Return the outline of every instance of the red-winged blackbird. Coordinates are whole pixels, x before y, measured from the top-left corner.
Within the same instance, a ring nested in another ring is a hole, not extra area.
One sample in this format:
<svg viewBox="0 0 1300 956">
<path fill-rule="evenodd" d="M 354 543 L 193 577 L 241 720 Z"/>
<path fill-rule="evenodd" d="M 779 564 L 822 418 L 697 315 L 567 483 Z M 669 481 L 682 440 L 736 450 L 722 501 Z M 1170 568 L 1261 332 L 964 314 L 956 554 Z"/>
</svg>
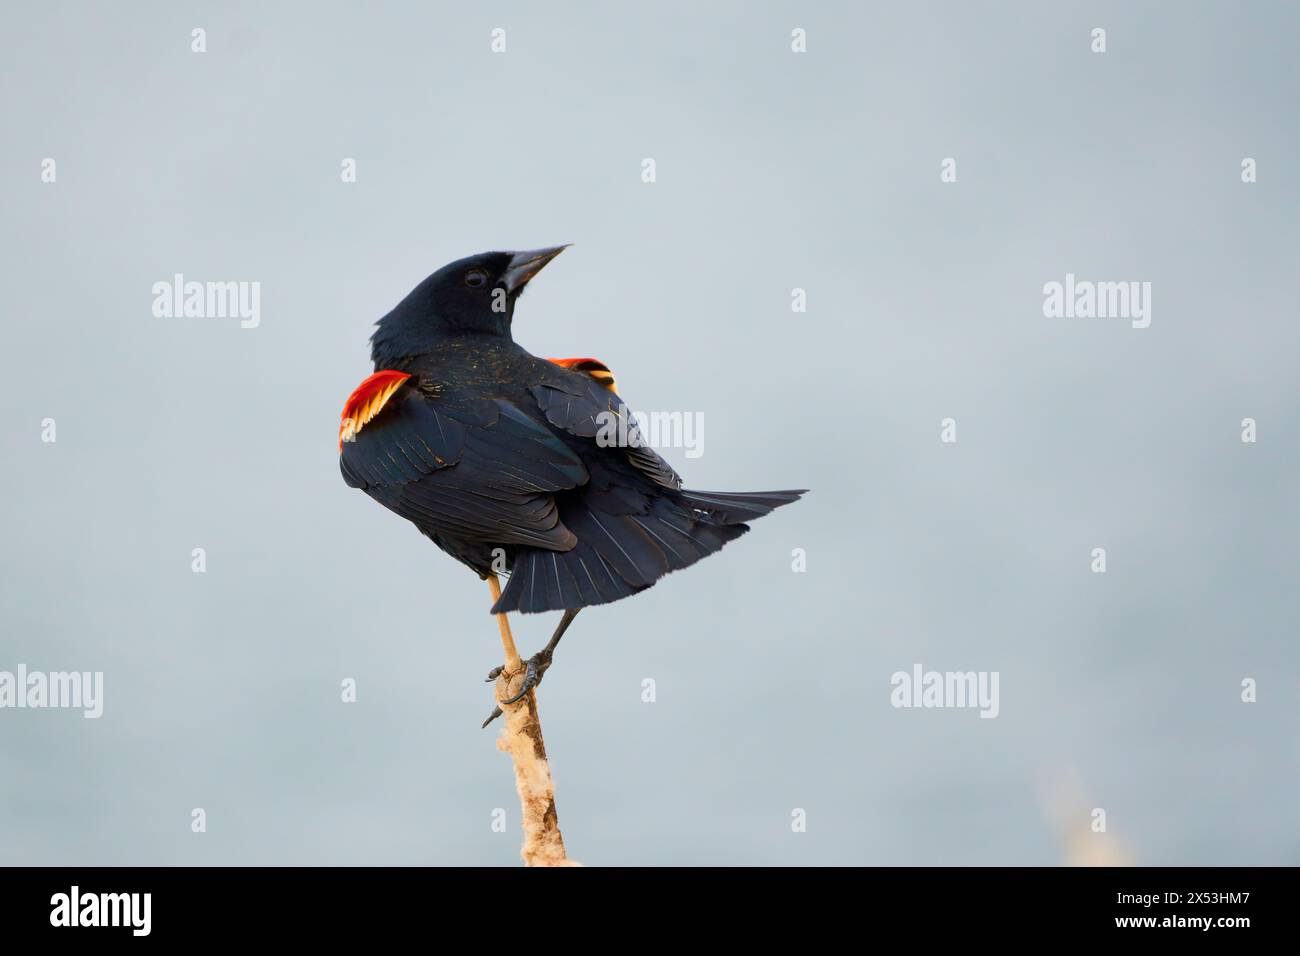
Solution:
<svg viewBox="0 0 1300 956">
<path fill-rule="evenodd" d="M 495 601 L 491 613 L 565 611 L 544 651 L 530 659 L 522 696 L 539 682 L 565 629 L 582 607 L 612 602 L 644 590 L 668 573 L 689 566 L 749 530 L 745 523 L 799 497 L 803 491 L 736 493 L 687 491 L 677 473 L 644 442 L 607 366 L 593 358 L 542 360 L 512 341 L 511 324 L 517 299 L 529 281 L 565 246 L 528 252 L 480 254 L 451 263 L 426 278 L 379 322 L 371 340 L 375 372 L 347 398 L 340 427 L 340 463 L 344 480 L 411 522 L 439 547 L 489 581 Z M 507 588 L 500 592 L 495 574 L 509 571 Z"/>
</svg>

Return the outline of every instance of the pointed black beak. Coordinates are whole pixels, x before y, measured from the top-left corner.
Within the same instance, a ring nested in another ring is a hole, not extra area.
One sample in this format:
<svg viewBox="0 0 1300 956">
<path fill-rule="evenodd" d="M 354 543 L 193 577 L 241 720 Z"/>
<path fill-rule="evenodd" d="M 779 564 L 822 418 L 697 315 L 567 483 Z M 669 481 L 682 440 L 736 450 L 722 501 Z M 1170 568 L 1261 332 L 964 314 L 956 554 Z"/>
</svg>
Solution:
<svg viewBox="0 0 1300 956">
<path fill-rule="evenodd" d="M 518 294 L 535 275 L 570 244 L 566 244 L 554 247 L 515 253 L 503 278 L 509 295 Z"/>
</svg>

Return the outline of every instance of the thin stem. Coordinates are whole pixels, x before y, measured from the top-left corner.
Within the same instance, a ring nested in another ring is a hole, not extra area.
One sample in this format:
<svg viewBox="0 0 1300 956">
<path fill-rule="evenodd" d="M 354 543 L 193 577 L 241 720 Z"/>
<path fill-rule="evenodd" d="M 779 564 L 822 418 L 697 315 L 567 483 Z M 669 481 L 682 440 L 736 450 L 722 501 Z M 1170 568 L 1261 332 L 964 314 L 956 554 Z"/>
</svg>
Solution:
<svg viewBox="0 0 1300 956">
<path fill-rule="evenodd" d="M 518 673 L 522 665 L 521 659 L 517 651 L 506 613 L 494 615 L 497 619 L 504 652 L 504 661 L 505 671 L 510 674 Z M 497 574 L 489 574 L 487 579 L 493 603 L 494 604 L 500 599 L 501 591 Z"/>
<path fill-rule="evenodd" d="M 517 650 L 506 613 L 496 614 L 505 657 L 504 667 L 495 684 L 495 696 L 503 715 L 501 733 L 496 746 L 512 758 L 521 809 L 521 827 L 523 834 L 522 858 L 527 866 L 572 866 L 578 864 L 568 859 L 558 821 L 552 780 L 538 713 L 536 693 L 530 690 L 525 697 L 513 704 L 501 703 L 517 693 L 524 679 L 524 667 Z M 548 647 L 551 651 L 576 612 L 568 612 Z M 494 605 L 500 597 L 501 588 L 495 574 L 487 577 Z"/>
</svg>

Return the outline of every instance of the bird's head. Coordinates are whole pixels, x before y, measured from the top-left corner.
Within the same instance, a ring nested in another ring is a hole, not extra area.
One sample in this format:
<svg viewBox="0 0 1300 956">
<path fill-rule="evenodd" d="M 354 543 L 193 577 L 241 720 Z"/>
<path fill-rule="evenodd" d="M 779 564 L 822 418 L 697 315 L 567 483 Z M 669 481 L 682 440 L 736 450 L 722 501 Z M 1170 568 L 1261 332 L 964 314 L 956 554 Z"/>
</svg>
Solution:
<svg viewBox="0 0 1300 956">
<path fill-rule="evenodd" d="M 486 252 L 455 261 L 434 272 L 413 289 L 397 306 L 379 321 L 372 339 L 372 357 L 378 367 L 404 357 L 420 354 L 439 341 L 450 336 L 473 334 L 509 337 L 515 303 L 531 279 L 568 245 L 520 252 Z"/>
</svg>

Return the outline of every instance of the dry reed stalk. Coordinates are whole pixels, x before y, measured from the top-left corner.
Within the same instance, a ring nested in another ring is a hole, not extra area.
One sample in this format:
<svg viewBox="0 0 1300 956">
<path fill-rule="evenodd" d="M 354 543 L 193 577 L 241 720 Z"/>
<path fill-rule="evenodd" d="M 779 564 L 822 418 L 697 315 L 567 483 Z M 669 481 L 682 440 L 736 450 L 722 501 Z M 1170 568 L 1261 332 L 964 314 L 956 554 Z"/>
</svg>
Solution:
<svg viewBox="0 0 1300 956">
<path fill-rule="evenodd" d="M 498 614 L 498 620 L 505 658 L 504 669 L 495 682 L 495 697 L 503 713 L 501 733 L 496 746 L 512 758 L 521 808 L 521 827 L 523 834 L 522 858 L 526 866 L 581 866 L 567 857 L 556 810 L 553 784 L 538 712 L 536 692 L 532 691 L 514 704 L 502 703 L 517 693 L 522 684 L 525 669 L 516 649 L 506 614 Z M 494 602 L 500 597 L 499 584 L 495 577 L 489 577 Z"/>
</svg>

